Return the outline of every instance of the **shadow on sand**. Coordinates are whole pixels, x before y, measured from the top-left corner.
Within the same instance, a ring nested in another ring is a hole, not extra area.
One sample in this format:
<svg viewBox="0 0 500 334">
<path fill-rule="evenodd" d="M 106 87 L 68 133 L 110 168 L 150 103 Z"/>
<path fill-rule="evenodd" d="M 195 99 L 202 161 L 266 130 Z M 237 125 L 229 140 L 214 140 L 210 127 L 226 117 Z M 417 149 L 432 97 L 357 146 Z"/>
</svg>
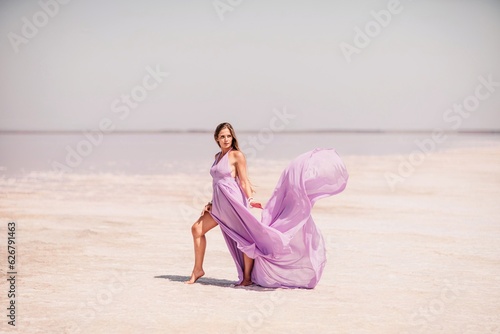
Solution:
<svg viewBox="0 0 500 334">
<path fill-rule="evenodd" d="M 236 287 L 235 285 L 237 282 L 224 279 L 219 279 L 207 277 L 199 278 L 195 284 L 209 285 L 213 286 L 226 287 L 241 289 L 259 291 L 272 291 L 277 290 L 274 288 L 267 288 L 256 285 L 254 285 L 243 287 Z M 160 278 L 175 282 L 180 282 L 184 283 L 190 279 L 190 276 L 170 275 L 163 275 L 159 276 L 155 276 L 155 278 Z"/>
<path fill-rule="evenodd" d="M 224 287 L 230 287 L 234 286 L 236 282 L 223 279 L 218 279 L 206 277 L 202 277 L 194 284 L 210 285 Z M 155 278 L 161 278 L 169 280 L 175 282 L 183 282 L 183 283 L 189 280 L 191 276 L 169 275 L 162 275 L 160 276 L 155 276 Z"/>
</svg>

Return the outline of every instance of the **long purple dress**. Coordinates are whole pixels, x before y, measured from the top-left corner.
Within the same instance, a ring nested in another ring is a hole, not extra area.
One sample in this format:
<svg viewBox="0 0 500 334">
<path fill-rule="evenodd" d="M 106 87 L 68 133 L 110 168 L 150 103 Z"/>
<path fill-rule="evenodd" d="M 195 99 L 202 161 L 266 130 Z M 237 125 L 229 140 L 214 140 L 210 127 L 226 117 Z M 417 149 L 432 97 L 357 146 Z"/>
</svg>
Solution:
<svg viewBox="0 0 500 334">
<path fill-rule="evenodd" d="M 252 282 L 264 287 L 291 287 L 314 288 L 320 280 L 326 260 L 324 241 L 311 216 L 311 210 L 316 200 L 339 193 L 345 189 L 348 178 L 348 174 L 344 164 L 334 149 L 316 149 L 299 156 L 293 160 L 283 172 L 273 193 L 263 210 L 261 221 L 254 217 L 246 203 L 246 197 L 237 179 L 232 177 L 227 152 L 220 160 L 218 155 L 210 170 L 213 180 L 213 193 L 211 214 L 220 227 L 237 268 L 240 283 L 243 279 L 243 253 L 254 259 L 254 267 L 252 273 Z"/>
</svg>

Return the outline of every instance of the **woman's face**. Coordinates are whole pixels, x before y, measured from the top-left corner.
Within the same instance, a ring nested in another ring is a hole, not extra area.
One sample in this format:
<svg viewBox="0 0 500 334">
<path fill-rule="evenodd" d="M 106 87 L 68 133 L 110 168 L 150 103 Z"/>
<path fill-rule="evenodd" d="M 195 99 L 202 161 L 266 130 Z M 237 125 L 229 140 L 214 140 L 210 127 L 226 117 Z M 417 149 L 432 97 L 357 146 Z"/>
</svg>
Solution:
<svg viewBox="0 0 500 334">
<path fill-rule="evenodd" d="M 217 139 L 217 141 L 222 149 L 228 149 L 231 147 L 232 143 L 232 137 L 231 133 L 228 128 L 223 128 L 219 133 Z"/>
</svg>

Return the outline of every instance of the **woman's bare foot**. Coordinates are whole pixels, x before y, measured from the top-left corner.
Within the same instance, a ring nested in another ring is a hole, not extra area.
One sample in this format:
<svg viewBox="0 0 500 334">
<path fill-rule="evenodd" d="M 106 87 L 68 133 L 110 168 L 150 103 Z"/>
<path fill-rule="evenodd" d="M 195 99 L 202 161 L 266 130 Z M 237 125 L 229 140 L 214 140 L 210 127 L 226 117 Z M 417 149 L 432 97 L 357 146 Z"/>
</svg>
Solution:
<svg viewBox="0 0 500 334">
<path fill-rule="evenodd" d="M 193 271 L 191 276 L 189 280 L 184 283 L 188 284 L 192 284 L 196 282 L 197 280 L 203 276 L 204 276 L 205 272 L 202 270 L 198 271 Z"/>
<path fill-rule="evenodd" d="M 253 283 L 250 279 L 246 280 L 248 279 L 244 279 L 242 282 L 234 286 L 237 286 L 235 287 L 245 286 L 249 286 L 253 284 Z"/>
</svg>

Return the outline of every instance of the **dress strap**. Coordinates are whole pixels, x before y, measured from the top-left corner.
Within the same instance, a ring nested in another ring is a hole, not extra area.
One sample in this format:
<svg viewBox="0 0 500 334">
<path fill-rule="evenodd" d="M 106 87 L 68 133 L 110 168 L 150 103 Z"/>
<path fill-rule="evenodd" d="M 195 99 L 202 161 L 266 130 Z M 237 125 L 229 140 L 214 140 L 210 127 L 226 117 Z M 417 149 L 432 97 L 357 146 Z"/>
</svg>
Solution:
<svg viewBox="0 0 500 334">
<path fill-rule="evenodd" d="M 219 152 L 218 152 L 214 162 L 214 165 L 216 165 L 221 161 L 223 157 L 221 158 L 222 151 L 221 151 Z"/>
</svg>

